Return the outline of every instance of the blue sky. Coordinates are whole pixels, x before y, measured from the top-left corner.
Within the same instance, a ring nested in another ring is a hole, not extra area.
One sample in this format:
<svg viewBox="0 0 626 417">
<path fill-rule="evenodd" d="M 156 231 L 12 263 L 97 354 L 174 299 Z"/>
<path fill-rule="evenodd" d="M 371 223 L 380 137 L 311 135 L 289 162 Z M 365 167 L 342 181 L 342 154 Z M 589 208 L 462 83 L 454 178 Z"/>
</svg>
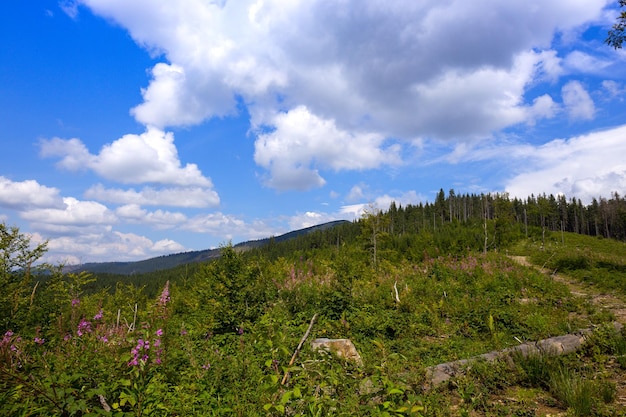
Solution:
<svg viewBox="0 0 626 417">
<path fill-rule="evenodd" d="M 270 236 L 336 219 L 355 219 L 368 207 L 386 209 L 392 200 L 404 205 L 432 201 L 440 188 L 461 193 L 505 192 L 521 198 L 546 192 L 584 200 L 626 193 L 626 52 L 610 48 L 602 43 L 617 14 L 617 2 L 601 0 L 489 0 L 359 1 L 203 0 L 66 0 L 8 1 L 0 18 L 0 139 L 0 220 L 32 235 L 33 242 L 48 241 L 47 261 L 68 263 L 133 260 Z"/>
</svg>

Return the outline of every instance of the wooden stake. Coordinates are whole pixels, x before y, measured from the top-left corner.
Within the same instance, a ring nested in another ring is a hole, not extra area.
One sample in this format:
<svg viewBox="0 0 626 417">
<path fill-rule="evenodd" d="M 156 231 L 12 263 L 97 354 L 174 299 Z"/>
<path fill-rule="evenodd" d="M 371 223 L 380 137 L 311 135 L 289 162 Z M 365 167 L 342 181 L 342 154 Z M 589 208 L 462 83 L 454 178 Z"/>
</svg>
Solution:
<svg viewBox="0 0 626 417">
<path fill-rule="evenodd" d="M 308 337 L 317 317 L 317 313 L 315 313 L 311 320 L 309 325 L 305 333 L 301 339 L 299 344 L 296 349 L 290 361 L 288 367 L 292 366 L 304 343 Z M 285 373 L 281 383 L 281 385 L 285 385 L 289 377 L 289 372 L 288 369 Z"/>
</svg>

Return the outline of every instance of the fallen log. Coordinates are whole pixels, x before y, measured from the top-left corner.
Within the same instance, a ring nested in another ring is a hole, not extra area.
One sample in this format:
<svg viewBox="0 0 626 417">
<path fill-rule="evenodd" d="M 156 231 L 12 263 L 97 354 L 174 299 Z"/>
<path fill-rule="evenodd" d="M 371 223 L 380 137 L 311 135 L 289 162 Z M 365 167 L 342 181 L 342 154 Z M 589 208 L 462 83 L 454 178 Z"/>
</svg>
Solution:
<svg viewBox="0 0 626 417">
<path fill-rule="evenodd" d="M 499 359 L 503 359 L 512 360 L 515 355 L 521 355 L 523 358 L 533 354 L 547 354 L 560 355 L 574 352 L 581 348 L 587 336 L 592 333 L 593 329 L 581 329 L 576 333 L 554 337 L 533 342 L 528 342 L 512 347 L 497 351 L 494 351 L 467 359 L 458 360 L 437 365 L 426 368 L 426 384 L 423 389 L 428 390 L 434 388 L 454 377 L 463 375 L 468 366 L 473 362 L 481 360 L 489 362 L 493 362 Z M 621 331 L 623 325 L 616 322 L 613 325 L 616 331 Z"/>
</svg>

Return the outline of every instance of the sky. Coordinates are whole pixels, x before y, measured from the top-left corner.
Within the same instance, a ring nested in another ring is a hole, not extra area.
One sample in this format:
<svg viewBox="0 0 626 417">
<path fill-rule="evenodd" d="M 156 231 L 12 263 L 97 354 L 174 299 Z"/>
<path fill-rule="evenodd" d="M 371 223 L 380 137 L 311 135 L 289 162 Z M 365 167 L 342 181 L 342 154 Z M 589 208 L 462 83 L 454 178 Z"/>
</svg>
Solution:
<svg viewBox="0 0 626 417">
<path fill-rule="evenodd" d="M 584 201 L 626 193 L 626 52 L 603 44 L 618 13 L 617 0 L 397 0 L 392 2 L 379 0 L 41 0 L 4 2 L 0 24 L 0 221 L 30 235 L 33 243 L 49 242 L 45 261 L 64 264 L 135 260 L 263 238 L 338 219 L 355 220 L 367 209 L 432 202 L 440 189 L 462 193 L 504 193 L 524 199 L 532 194 L 561 194 Z"/>
</svg>

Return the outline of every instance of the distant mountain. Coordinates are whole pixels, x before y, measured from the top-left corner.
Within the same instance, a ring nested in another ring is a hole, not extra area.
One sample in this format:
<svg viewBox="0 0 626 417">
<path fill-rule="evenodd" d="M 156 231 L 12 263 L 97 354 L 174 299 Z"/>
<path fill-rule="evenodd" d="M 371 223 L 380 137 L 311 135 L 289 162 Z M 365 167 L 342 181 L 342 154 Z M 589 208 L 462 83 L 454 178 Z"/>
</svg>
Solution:
<svg viewBox="0 0 626 417">
<path fill-rule="evenodd" d="M 220 254 L 220 249 L 208 249 L 206 250 L 185 252 L 161 256 L 140 261 L 128 262 L 114 262 L 88 263 L 77 265 L 67 266 L 64 272 L 75 272 L 86 271 L 94 273 L 105 273 L 127 275 L 157 271 L 173 268 L 177 266 L 186 264 L 204 262 L 219 258 Z M 272 240 L 277 243 L 291 239 L 310 233 L 334 227 L 348 222 L 344 220 L 339 220 L 289 232 L 279 236 L 266 238 L 258 240 L 252 240 L 236 244 L 234 247 L 240 250 L 247 250 L 266 245 Z"/>
</svg>

